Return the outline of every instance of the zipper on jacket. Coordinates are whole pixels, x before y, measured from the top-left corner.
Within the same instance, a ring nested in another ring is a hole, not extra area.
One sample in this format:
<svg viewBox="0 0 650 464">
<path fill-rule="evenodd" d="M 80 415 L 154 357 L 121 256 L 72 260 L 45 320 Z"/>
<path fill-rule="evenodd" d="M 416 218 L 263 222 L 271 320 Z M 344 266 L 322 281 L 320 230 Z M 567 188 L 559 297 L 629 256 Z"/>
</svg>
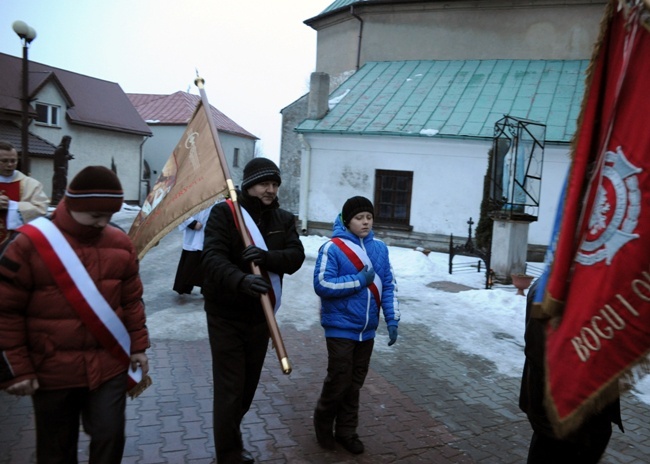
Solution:
<svg viewBox="0 0 650 464">
<path fill-rule="evenodd" d="M 372 296 L 371 292 L 367 287 L 366 289 L 367 300 L 366 305 L 366 320 L 363 328 L 359 336 L 359 341 L 363 341 L 363 334 L 367 328 L 368 327 L 369 319 L 370 304 Z M 367 252 L 365 248 L 363 239 L 360 239 L 360 246 L 367 255 Z"/>
</svg>

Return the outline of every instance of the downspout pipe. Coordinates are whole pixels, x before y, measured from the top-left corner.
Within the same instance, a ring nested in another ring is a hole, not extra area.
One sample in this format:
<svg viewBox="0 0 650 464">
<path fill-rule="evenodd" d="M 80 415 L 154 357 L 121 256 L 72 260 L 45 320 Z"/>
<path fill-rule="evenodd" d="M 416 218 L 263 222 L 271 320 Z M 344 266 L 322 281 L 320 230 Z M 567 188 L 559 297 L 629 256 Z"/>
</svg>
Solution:
<svg viewBox="0 0 650 464">
<path fill-rule="evenodd" d="M 358 42 L 357 49 L 356 70 L 360 69 L 360 59 L 362 43 L 363 33 L 364 22 L 362 18 L 357 14 L 356 15 L 353 4 L 350 8 L 350 12 L 352 16 L 358 20 L 360 24 L 359 29 Z"/>
<path fill-rule="evenodd" d="M 144 153 L 144 149 L 143 147 L 145 143 L 151 136 L 144 136 L 139 148 L 139 177 L 140 181 L 138 187 L 138 205 L 142 206 L 142 205 L 148 194 L 149 186 L 147 182 L 147 191 L 144 198 L 142 198 L 142 185 L 145 180 L 143 177 Z"/>
<path fill-rule="evenodd" d="M 299 220 L 302 234 L 307 234 L 308 230 L 308 210 L 309 196 L 310 174 L 311 152 L 311 147 L 305 138 L 303 134 L 299 134 L 299 138 L 304 148 L 301 155 L 300 180 L 299 211 Z"/>
</svg>

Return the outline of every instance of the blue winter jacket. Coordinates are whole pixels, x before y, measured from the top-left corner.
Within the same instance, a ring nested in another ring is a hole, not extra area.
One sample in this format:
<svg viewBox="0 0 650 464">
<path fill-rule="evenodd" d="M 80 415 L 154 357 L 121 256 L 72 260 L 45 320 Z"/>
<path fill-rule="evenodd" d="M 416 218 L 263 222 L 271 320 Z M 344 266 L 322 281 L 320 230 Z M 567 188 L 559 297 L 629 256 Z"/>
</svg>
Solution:
<svg viewBox="0 0 650 464">
<path fill-rule="evenodd" d="M 320 248 L 314 272 L 314 290 L 321 299 L 321 324 L 325 330 L 325 336 L 363 341 L 374 338 L 379 322 L 379 310 L 375 298 L 363 281 L 357 278 L 358 270 L 340 248 L 330 240 Z M 396 284 L 389 259 L 388 248 L 382 241 L 374 239 L 373 231 L 362 240 L 345 227 L 339 215 L 335 221 L 333 229 L 333 236 L 350 240 L 365 250 L 377 275 L 381 279 L 382 285 L 381 305 L 387 326 L 397 326 L 400 318 Z"/>
</svg>

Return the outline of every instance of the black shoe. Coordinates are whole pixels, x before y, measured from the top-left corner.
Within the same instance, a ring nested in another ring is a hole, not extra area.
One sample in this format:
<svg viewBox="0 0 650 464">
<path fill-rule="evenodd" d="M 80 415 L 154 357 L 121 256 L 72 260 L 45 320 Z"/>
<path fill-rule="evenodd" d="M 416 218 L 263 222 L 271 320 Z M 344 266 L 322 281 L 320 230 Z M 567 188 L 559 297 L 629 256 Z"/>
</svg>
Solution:
<svg viewBox="0 0 650 464">
<path fill-rule="evenodd" d="M 241 453 L 241 462 L 244 464 L 252 464 L 256 461 L 255 460 L 250 452 L 244 449 L 243 449 Z"/>
<path fill-rule="evenodd" d="M 360 454 L 364 452 L 364 446 L 358 437 L 359 436 L 355 434 L 350 436 L 335 436 L 335 441 L 342 445 L 345 449 L 351 453 L 356 454 Z"/>
<path fill-rule="evenodd" d="M 317 439 L 320 446 L 326 449 L 335 449 L 335 444 L 333 432 L 333 424 L 319 419 L 318 415 L 315 411 L 313 423 Z"/>
</svg>

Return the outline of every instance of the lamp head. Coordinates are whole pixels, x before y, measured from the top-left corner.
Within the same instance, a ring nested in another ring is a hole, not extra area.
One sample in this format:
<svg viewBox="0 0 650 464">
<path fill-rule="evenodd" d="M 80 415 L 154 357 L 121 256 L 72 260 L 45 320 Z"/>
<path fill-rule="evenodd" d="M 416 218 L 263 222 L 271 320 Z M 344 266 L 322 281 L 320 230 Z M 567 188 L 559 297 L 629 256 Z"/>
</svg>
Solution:
<svg viewBox="0 0 650 464">
<path fill-rule="evenodd" d="M 25 40 L 27 43 L 31 43 L 36 37 L 36 33 L 35 29 L 29 26 L 23 21 L 18 20 L 13 23 L 12 27 L 14 31 L 20 38 Z"/>
</svg>

